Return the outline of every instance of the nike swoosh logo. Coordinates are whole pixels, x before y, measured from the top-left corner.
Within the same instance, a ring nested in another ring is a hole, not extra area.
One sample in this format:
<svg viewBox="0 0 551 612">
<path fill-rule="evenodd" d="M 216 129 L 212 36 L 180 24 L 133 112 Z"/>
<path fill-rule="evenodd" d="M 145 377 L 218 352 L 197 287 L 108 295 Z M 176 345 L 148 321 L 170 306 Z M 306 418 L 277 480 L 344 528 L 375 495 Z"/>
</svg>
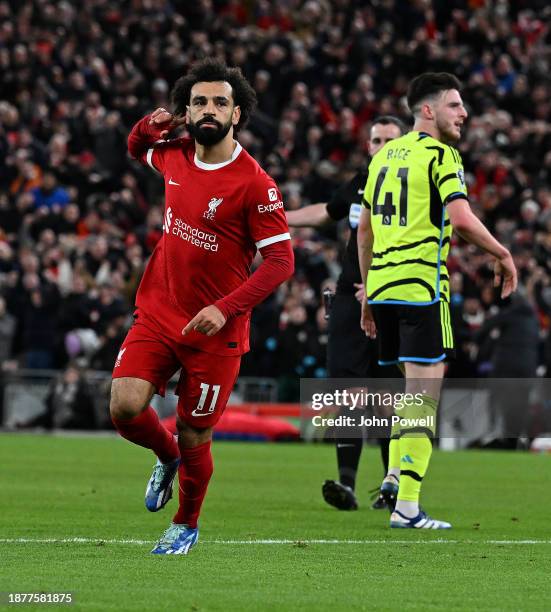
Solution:
<svg viewBox="0 0 551 612">
<path fill-rule="evenodd" d="M 363 195 L 364 191 L 364 189 L 359 189 L 357 192 L 358 194 Z"/>
<path fill-rule="evenodd" d="M 192 416 L 198 417 L 207 416 L 211 415 L 213 413 L 207 412 L 197 412 L 198 409 L 196 407 L 192 412 Z"/>
<path fill-rule="evenodd" d="M 171 185 L 180 186 L 180 184 L 176 182 L 173 181 L 171 176 L 171 178 L 169 180 L 168 184 Z"/>
</svg>

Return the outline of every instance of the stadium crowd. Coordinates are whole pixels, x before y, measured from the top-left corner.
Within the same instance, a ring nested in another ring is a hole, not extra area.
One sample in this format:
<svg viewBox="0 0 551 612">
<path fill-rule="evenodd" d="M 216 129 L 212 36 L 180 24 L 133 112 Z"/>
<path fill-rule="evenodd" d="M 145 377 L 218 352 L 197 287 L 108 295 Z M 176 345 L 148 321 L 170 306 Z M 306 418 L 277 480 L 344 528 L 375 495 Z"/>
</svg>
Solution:
<svg viewBox="0 0 551 612">
<path fill-rule="evenodd" d="M 3 368 L 60 368 L 75 358 L 91 368 L 110 371 L 131 319 L 133 299 L 145 264 L 163 230 L 163 184 L 156 176 L 128 157 L 125 138 L 134 122 L 155 108 L 168 105 L 171 86 L 194 60 L 213 55 L 241 68 L 258 92 L 258 109 L 247 128 L 239 133 L 241 143 L 277 181 L 289 209 L 328 200 L 333 190 L 367 164 L 367 135 L 371 120 L 378 115 L 393 114 L 412 124 L 403 100 L 409 79 L 424 70 L 453 72 L 462 80 L 471 118 L 460 146 L 473 208 L 500 240 L 513 249 L 522 284 L 521 293 L 497 310 L 488 259 L 455 238 L 449 262 L 453 299 L 453 314 L 459 354 L 451 375 L 533 376 L 551 374 L 551 29 L 551 8 L 546 1 L 424 0 L 291 0 L 244 2 L 233 0 L 89 0 L 84 3 L 61 0 L 0 0 L 0 360 Z M 297 399 L 299 376 L 324 376 L 327 327 L 321 302 L 322 289 L 332 286 L 339 272 L 339 250 L 347 228 L 336 231 L 293 230 L 297 275 L 253 313 L 252 354 L 244 358 L 241 374 L 279 377 L 281 400 Z"/>
</svg>

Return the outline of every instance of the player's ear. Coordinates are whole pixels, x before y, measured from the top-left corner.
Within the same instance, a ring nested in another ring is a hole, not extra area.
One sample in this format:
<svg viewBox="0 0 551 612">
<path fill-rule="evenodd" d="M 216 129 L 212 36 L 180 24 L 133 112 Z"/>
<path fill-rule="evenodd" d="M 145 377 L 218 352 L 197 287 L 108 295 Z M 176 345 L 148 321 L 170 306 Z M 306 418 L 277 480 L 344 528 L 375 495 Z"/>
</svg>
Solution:
<svg viewBox="0 0 551 612">
<path fill-rule="evenodd" d="M 433 109 L 430 103 L 427 102 L 422 105 L 422 116 L 426 119 L 433 119 L 434 117 Z"/>
<path fill-rule="evenodd" d="M 190 109 L 189 105 L 186 105 L 185 122 L 185 123 L 187 126 L 190 122 Z"/>
<path fill-rule="evenodd" d="M 232 123 L 235 127 L 238 124 L 241 116 L 241 110 L 239 106 L 235 106 L 233 110 L 232 117 Z"/>
</svg>

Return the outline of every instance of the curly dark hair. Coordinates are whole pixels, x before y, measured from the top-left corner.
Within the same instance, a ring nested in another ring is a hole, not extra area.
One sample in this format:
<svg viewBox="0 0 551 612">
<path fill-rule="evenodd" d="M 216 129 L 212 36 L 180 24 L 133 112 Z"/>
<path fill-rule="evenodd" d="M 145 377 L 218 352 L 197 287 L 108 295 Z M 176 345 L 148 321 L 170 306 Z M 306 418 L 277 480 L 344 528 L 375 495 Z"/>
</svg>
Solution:
<svg viewBox="0 0 551 612">
<path fill-rule="evenodd" d="M 436 73 L 428 72 L 415 77 L 409 84 L 407 95 L 407 102 L 410 110 L 414 115 L 420 111 L 419 103 L 428 98 L 433 97 L 442 92 L 452 89 L 461 90 L 461 83 L 454 75 L 444 72 Z"/>
<path fill-rule="evenodd" d="M 235 105 L 240 107 L 241 113 L 239 122 L 234 128 L 235 133 L 247 123 L 257 103 L 256 93 L 244 76 L 239 68 L 229 67 L 221 61 L 212 59 L 206 59 L 194 64 L 186 75 L 177 80 L 171 92 L 171 98 L 175 115 L 184 115 L 190 102 L 191 89 L 198 82 L 220 82 L 224 81 L 230 84 Z"/>
</svg>

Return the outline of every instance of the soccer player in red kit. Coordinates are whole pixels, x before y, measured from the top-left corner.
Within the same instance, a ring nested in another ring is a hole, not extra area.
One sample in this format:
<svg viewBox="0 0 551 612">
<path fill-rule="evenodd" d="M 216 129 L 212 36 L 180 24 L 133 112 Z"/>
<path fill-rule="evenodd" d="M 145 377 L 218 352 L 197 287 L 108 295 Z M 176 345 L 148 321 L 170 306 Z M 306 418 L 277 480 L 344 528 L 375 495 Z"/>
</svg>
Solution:
<svg viewBox="0 0 551 612">
<path fill-rule="evenodd" d="M 160 108 L 136 123 L 128 138 L 129 154 L 159 173 L 165 182 L 165 207 L 163 235 L 149 261 L 137 293 L 135 321 L 122 345 L 113 372 L 110 411 L 114 425 L 123 437 L 154 452 L 158 459 L 146 491 L 146 506 L 151 512 L 161 509 L 169 501 L 176 471 L 179 479 L 179 506 L 171 524 L 152 551 L 157 554 L 187 554 L 198 538 L 197 520 L 213 469 L 211 450 L 212 430 L 224 410 L 239 370 L 241 355 L 249 350 L 250 310 L 293 274 L 293 254 L 281 196 L 275 183 L 233 137 L 246 122 L 257 100 L 254 91 L 238 69 L 227 67 L 219 61 L 203 60 L 177 81 L 172 92 L 174 114 Z M 162 425 L 149 403 L 153 393 L 164 394 L 166 383 L 180 367 L 177 413 L 178 440 Z M 173 128 L 185 123 L 192 137 L 165 139 Z M 251 276 L 249 268 L 258 249 L 264 260 Z"/>
</svg>

